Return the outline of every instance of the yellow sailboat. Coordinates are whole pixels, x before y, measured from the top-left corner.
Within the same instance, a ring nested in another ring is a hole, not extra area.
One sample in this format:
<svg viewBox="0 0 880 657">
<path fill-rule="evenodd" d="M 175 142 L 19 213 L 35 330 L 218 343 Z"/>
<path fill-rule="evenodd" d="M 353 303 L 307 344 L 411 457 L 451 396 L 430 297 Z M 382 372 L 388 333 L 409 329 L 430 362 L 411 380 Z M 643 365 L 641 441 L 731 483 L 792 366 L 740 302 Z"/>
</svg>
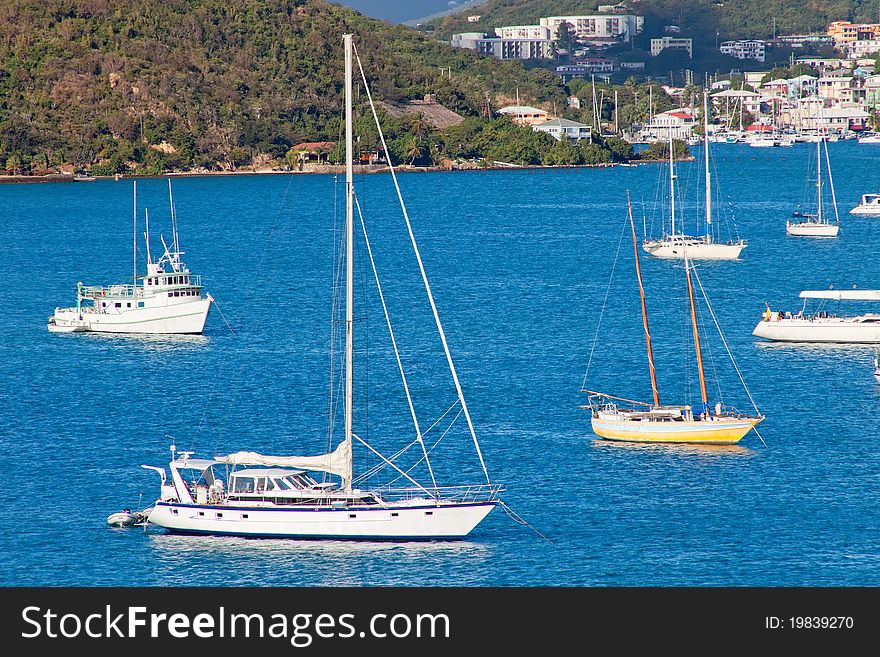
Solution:
<svg viewBox="0 0 880 657">
<path fill-rule="evenodd" d="M 592 430 L 599 436 L 608 440 L 651 443 L 719 444 L 735 444 L 764 419 L 755 405 L 755 414 L 742 413 L 719 402 L 709 404 L 697 320 L 690 260 L 685 249 L 684 263 L 701 396 L 701 405 L 665 405 L 660 403 L 654 363 L 647 309 L 640 268 L 638 247 L 631 206 L 628 194 L 628 210 L 635 257 L 635 267 L 638 283 L 653 399 L 653 403 L 641 402 L 586 389 L 581 391 L 589 394 Z M 750 399 L 754 403 L 728 348 L 729 355 Z M 708 306 L 714 320 L 714 312 Z M 725 348 L 727 343 L 721 335 Z"/>
</svg>

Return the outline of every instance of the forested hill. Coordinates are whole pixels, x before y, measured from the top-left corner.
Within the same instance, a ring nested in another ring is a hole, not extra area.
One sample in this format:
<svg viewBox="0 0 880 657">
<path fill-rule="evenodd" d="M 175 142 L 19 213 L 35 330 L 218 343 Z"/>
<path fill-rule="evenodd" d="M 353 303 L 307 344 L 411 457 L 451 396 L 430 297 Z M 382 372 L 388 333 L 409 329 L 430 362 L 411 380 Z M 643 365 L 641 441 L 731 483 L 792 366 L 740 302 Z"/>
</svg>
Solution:
<svg viewBox="0 0 880 657">
<path fill-rule="evenodd" d="M 384 23 L 322 0 L 4 0 L 0 5 L 0 167 L 14 172 L 55 168 L 64 162 L 83 167 L 99 163 L 105 171 L 126 170 L 158 173 L 168 169 L 229 167 L 283 157 L 291 145 L 305 141 L 336 140 L 339 136 L 342 80 L 341 34 L 351 31 L 377 98 L 387 101 L 422 98 L 425 93 L 435 93 L 439 101 L 462 115 L 478 115 L 486 103 L 486 94 L 513 96 L 518 85 L 521 97 L 538 102 L 564 99 L 560 78 L 546 71 L 527 72 L 519 63 L 504 63 L 450 47 L 411 28 Z"/>
<path fill-rule="evenodd" d="M 692 36 L 697 41 L 714 43 L 717 31 L 721 38 L 764 38 L 772 35 L 774 20 L 778 34 L 795 33 L 824 32 L 828 22 L 835 20 L 874 21 L 878 19 L 878 0 L 624 0 L 632 12 L 646 17 L 646 32 L 653 27 L 672 24 L 682 27 L 682 36 Z M 488 30 L 496 26 L 534 24 L 543 16 L 582 14 L 595 12 L 599 4 L 615 4 L 612 0 L 489 0 L 477 10 L 470 10 L 438 20 L 435 26 L 440 35 L 468 30 Z M 467 14 L 481 14 L 479 23 L 468 23 Z"/>
</svg>

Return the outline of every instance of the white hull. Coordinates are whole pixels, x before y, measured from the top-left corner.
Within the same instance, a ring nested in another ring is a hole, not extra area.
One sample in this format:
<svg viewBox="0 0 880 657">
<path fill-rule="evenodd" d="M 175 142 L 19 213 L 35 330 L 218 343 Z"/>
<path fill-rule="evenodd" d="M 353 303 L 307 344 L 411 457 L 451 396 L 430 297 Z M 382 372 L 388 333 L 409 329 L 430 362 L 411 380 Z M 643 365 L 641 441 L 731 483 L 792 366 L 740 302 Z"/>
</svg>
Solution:
<svg viewBox="0 0 880 657">
<path fill-rule="evenodd" d="M 869 315 L 854 317 L 836 317 L 805 319 L 785 319 L 759 322 L 753 331 L 754 336 L 773 341 L 827 343 L 854 343 L 875 344 L 880 342 L 880 316 Z"/>
<path fill-rule="evenodd" d="M 191 301 L 156 307 L 127 309 L 119 312 L 95 312 L 90 309 L 84 309 L 79 314 L 74 308 L 56 309 L 47 328 L 53 332 L 98 332 L 128 334 L 201 334 L 203 330 L 210 308 L 211 300 L 206 297 Z"/>
<path fill-rule="evenodd" d="M 685 244 L 679 241 L 675 242 L 662 240 L 653 242 L 645 242 L 642 249 L 652 256 L 660 258 L 683 259 L 686 245 L 688 259 L 693 260 L 727 260 L 739 258 L 741 251 L 746 247 L 744 243 L 725 244 L 717 243 L 708 243 L 700 241 L 690 242 Z"/>
<path fill-rule="evenodd" d="M 880 144 L 880 136 L 871 136 L 867 137 L 862 137 L 858 139 L 858 144 Z"/>
<path fill-rule="evenodd" d="M 880 205 L 876 204 L 873 204 L 868 206 L 864 206 L 860 205 L 850 210 L 850 214 L 854 215 L 867 216 L 880 216 Z"/>
<path fill-rule="evenodd" d="M 817 222 L 796 222 L 786 221 L 786 230 L 787 234 L 793 236 L 816 237 L 825 237 L 829 238 L 838 236 L 839 230 L 839 225 Z"/>
<path fill-rule="evenodd" d="M 465 537 L 498 505 L 497 501 L 470 503 L 434 503 L 426 499 L 422 505 L 415 501 L 372 508 L 357 507 L 341 508 L 261 508 L 245 505 L 193 505 L 163 502 L 158 502 L 148 518 L 149 522 L 175 532 L 253 537 L 279 537 L 309 539 L 355 539 L 364 540 L 397 539 L 427 540 L 434 539 L 460 539 Z"/>
</svg>

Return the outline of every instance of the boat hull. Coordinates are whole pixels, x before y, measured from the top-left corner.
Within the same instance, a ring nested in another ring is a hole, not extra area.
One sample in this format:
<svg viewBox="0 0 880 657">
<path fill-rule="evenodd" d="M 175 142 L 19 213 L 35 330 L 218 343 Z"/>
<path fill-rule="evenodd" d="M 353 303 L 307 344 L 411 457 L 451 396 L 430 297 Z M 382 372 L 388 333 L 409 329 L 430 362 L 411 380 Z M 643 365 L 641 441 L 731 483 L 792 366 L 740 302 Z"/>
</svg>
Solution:
<svg viewBox="0 0 880 657">
<path fill-rule="evenodd" d="M 839 318 L 787 319 L 760 321 L 753 331 L 752 335 L 771 341 L 794 342 L 831 343 L 875 344 L 880 342 L 880 322 L 868 322 L 860 321 L 856 318 Z"/>
<path fill-rule="evenodd" d="M 786 224 L 786 231 L 788 235 L 797 236 L 823 238 L 832 238 L 838 236 L 839 230 L 839 225 L 816 222 L 792 222 L 788 221 Z"/>
<path fill-rule="evenodd" d="M 657 422 L 607 419 L 592 417 L 592 430 L 599 436 L 609 440 L 648 443 L 723 444 L 736 444 L 762 419 L 756 418 L 719 419 L 708 421 L 683 421 Z"/>
<path fill-rule="evenodd" d="M 850 210 L 850 214 L 854 215 L 867 216 L 880 217 L 880 205 L 874 205 L 868 206 L 857 206 Z"/>
<path fill-rule="evenodd" d="M 151 523 L 177 533 L 308 539 L 392 540 L 452 540 L 465 538 L 500 502 L 494 501 L 470 503 L 427 503 L 423 505 L 391 505 L 374 508 L 290 508 L 217 505 L 196 505 L 162 502 L 156 504 L 148 519 Z"/>
<path fill-rule="evenodd" d="M 690 260 L 727 260 L 738 259 L 745 245 L 741 243 L 729 244 L 698 242 L 691 244 L 674 243 L 662 241 L 648 242 L 643 244 L 643 250 L 652 256 L 660 258 L 683 259 L 686 245 L 687 255 Z"/>
<path fill-rule="evenodd" d="M 95 332 L 125 334 L 202 334 L 212 301 L 206 297 L 189 302 L 150 308 L 134 308 L 118 313 L 83 312 L 78 314 L 75 309 L 57 309 L 47 327 L 50 332 Z"/>
</svg>

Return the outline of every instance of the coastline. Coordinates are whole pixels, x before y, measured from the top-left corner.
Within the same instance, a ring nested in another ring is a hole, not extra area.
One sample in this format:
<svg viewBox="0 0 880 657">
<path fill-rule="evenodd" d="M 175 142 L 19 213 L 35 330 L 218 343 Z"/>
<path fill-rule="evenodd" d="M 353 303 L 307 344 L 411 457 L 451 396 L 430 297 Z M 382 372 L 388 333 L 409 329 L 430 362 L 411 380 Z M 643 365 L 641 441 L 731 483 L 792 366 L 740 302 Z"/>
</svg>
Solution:
<svg viewBox="0 0 880 657">
<path fill-rule="evenodd" d="M 464 167 L 400 165 L 395 167 L 395 173 L 447 173 L 493 171 L 503 170 L 510 171 L 548 171 L 560 169 L 584 169 L 628 167 L 650 164 L 665 163 L 666 159 L 639 160 L 635 159 L 627 162 L 615 162 L 574 165 L 510 165 L 472 166 Z M 112 176 L 94 176 L 94 180 L 113 180 L 176 177 L 201 177 L 257 175 L 311 175 L 315 174 L 338 175 L 346 173 L 344 165 L 320 165 L 308 167 L 302 170 L 272 169 L 252 169 L 244 168 L 233 171 L 211 171 L 205 170 L 171 171 L 156 175 L 120 174 Z M 92 180 L 77 180 L 74 175 L 57 173 L 44 175 L 0 175 L 0 184 L 16 184 L 92 182 Z M 355 165 L 354 174 L 381 174 L 390 172 L 388 165 Z M 694 161 L 695 157 L 691 156 L 676 161 Z"/>
</svg>

